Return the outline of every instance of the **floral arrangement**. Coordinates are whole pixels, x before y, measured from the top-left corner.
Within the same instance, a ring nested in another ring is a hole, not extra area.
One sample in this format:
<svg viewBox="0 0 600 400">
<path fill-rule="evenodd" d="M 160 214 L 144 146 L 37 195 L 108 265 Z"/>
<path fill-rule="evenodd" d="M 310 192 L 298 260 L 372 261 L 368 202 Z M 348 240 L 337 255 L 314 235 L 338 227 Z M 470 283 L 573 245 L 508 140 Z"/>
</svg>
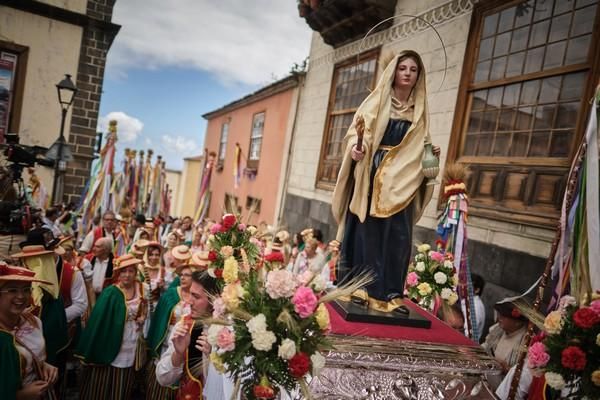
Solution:
<svg viewBox="0 0 600 400">
<path fill-rule="evenodd" d="M 569 392 L 569 398 L 582 398 L 586 397 L 592 399 L 600 398 L 600 300 L 592 301 L 589 306 L 578 306 L 574 297 L 570 296 L 565 296 L 560 300 L 558 309 L 549 313 L 546 317 L 543 325 L 544 331 L 533 340 L 528 352 L 528 366 L 538 376 L 543 374 L 549 387 L 557 391 L 565 389 Z"/>
<path fill-rule="evenodd" d="M 249 271 L 249 265 L 254 265 L 261 259 L 261 246 L 259 241 L 253 237 L 254 232 L 253 229 L 240 222 L 236 216 L 232 214 L 225 214 L 222 218 L 221 222 L 213 224 L 210 229 L 210 234 L 208 242 L 208 258 L 211 263 L 208 269 L 209 275 L 220 280 L 221 284 L 231 281 L 237 280 L 240 271 L 247 274 Z"/>
<path fill-rule="evenodd" d="M 431 251 L 430 245 L 426 244 L 422 244 L 417 247 L 417 254 L 413 263 L 409 264 L 408 274 L 406 280 L 406 290 L 409 298 L 413 299 L 422 307 L 426 309 L 432 309 L 434 305 L 434 300 L 438 296 L 450 305 L 453 305 L 458 299 L 458 295 L 456 289 L 458 282 L 458 276 L 454 267 L 452 254 L 448 252 L 444 253 L 437 251 Z"/>
<path fill-rule="evenodd" d="M 220 373 L 228 373 L 235 383 L 234 392 L 242 391 L 246 399 L 273 399 L 281 389 L 290 392 L 300 387 L 305 398 L 311 398 L 305 378 L 310 375 L 316 376 L 326 363 L 322 352 L 331 347 L 326 335 L 330 328 L 329 314 L 325 304 L 329 301 L 350 293 L 369 282 L 367 278 L 361 278 L 342 288 L 326 293 L 326 283 L 320 276 L 308 271 L 297 276 L 282 268 L 283 258 L 281 253 L 275 252 L 263 256 L 260 252 L 255 257 L 251 257 L 253 237 L 244 233 L 229 222 L 227 228 L 215 228 L 215 238 L 211 241 L 215 255 L 215 276 L 221 276 L 224 284 L 221 295 L 213 300 L 213 315 L 208 321 L 207 341 L 214 347 L 209 359 Z M 228 240 L 234 237 L 242 255 L 241 265 L 231 251 L 232 243 Z"/>
</svg>

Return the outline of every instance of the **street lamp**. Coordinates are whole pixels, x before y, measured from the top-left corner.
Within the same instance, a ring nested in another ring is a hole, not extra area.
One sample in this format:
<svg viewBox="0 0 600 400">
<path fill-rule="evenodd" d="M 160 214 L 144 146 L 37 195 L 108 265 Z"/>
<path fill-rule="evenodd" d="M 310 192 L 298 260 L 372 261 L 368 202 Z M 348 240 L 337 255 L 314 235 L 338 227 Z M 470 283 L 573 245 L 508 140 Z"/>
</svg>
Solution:
<svg viewBox="0 0 600 400">
<path fill-rule="evenodd" d="M 72 103 L 76 93 L 77 89 L 71 79 L 71 75 L 65 73 L 65 78 L 60 81 L 56 86 L 57 87 L 58 97 L 62 112 L 61 121 L 60 135 L 57 141 L 52 146 L 49 152 L 56 151 L 56 156 L 54 157 L 55 165 L 52 195 L 52 204 L 56 203 L 58 192 L 57 194 L 58 189 L 57 185 L 59 174 L 64 172 L 66 169 L 66 160 L 63 160 L 63 149 L 66 145 L 64 135 L 64 126 L 68 110 Z M 70 149 L 67 148 L 67 152 L 70 153 Z"/>
</svg>

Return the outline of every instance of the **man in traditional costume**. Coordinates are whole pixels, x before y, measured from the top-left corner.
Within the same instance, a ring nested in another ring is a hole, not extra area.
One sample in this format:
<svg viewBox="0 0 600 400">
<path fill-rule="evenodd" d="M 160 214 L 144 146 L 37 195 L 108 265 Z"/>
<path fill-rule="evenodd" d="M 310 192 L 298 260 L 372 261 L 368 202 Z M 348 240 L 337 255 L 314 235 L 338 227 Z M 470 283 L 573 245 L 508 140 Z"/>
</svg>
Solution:
<svg viewBox="0 0 600 400">
<path fill-rule="evenodd" d="M 190 288 L 191 310 L 190 314 L 182 318 L 175 327 L 169 337 L 167 350 L 162 354 L 156 368 L 156 376 L 159 384 L 166 386 L 180 383 L 176 399 L 203 399 L 203 388 L 208 367 L 208 355 L 211 351 L 202 324 L 197 322 L 200 318 L 208 316 L 211 310 L 210 296 L 218 294 L 216 280 L 203 271 L 197 271 L 192 274 L 192 284 Z"/>
<path fill-rule="evenodd" d="M 343 142 L 344 154 L 332 200 L 332 212 L 338 224 L 337 240 L 342 241 L 339 281 L 343 282 L 368 270 L 376 278 L 362 291 L 355 293 L 354 298 L 379 311 L 392 311 L 409 312 L 401 302 L 412 246 L 412 230 L 432 196 L 433 186 L 426 184 L 422 168 L 425 144 L 430 143 L 424 67 L 421 58 L 416 52 L 408 50 L 396 55 L 385 69 L 376 87 L 359 107 Z M 363 144 L 358 146 L 360 136 Z M 440 153 L 438 147 L 433 152 Z"/>
<path fill-rule="evenodd" d="M 101 238 L 93 245 L 92 252 L 87 257 L 89 258 L 90 264 L 84 266 L 83 275 L 87 285 L 91 286 L 94 299 L 89 299 L 92 304 L 93 304 L 104 288 L 113 283 L 114 266 L 113 263 L 114 257 L 111 250 L 112 248 L 112 243 L 110 238 Z"/>
<path fill-rule="evenodd" d="M 88 400 L 129 400 L 134 382 L 134 367 L 140 367 L 139 362 L 142 355 L 138 347 L 147 311 L 143 285 L 137 279 L 137 265 L 141 262 L 129 254 L 115 260 L 114 270 L 119 282 L 106 288 L 99 297 L 81 337 L 75 354 L 81 358 L 84 365 L 80 398 Z"/>
<path fill-rule="evenodd" d="M 89 232 L 85 237 L 80 247 L 80 252 L 85 253 L 89 253 L 92 249 L 96 242 L 101 238 L 106 238 L 110 239 L 111 247 L 111 253 L 114 246 L 114 231 L 116 227 L 117 223 L 116 216 L 114 212 L 110 211 L 106 211 L 102 217 L 102 225 L 96 227 Z"/>
</svg>

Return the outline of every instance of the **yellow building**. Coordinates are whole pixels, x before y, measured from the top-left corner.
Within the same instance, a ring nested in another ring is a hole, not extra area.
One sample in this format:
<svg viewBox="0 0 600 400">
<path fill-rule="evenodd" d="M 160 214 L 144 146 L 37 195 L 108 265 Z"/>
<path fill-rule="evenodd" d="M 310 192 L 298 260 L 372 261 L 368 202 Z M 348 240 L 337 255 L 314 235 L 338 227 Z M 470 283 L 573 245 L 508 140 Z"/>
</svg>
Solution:
<svg viewBox="0 0 600 400">
<path fill-rule="evenodd" d="M 121 26 L 111 23 L 114 0 L 21 0 L 0 3 L 0 143 L 4 143 L 4 134 L 17 133 L 20 137 L 20 143 L 26 145 L 49 147 L 58 139 L 60 133 L 61 111 L 57 96 L 56 84 L 63 79 L 65 74 L 70 74 L 78 90 L 66 120 L 65 132 L 74 160 L 68 163 L 58 187 L 64 189 L 64 193 L 59 192 L 56 201 L 77 201 L 89 176 L 94 150 L 97 122 L 107 53 Z M 51 192 L 54 172 L 52 168 L 38 167 L 37 172 L 47 188 Z"/>
</svg>

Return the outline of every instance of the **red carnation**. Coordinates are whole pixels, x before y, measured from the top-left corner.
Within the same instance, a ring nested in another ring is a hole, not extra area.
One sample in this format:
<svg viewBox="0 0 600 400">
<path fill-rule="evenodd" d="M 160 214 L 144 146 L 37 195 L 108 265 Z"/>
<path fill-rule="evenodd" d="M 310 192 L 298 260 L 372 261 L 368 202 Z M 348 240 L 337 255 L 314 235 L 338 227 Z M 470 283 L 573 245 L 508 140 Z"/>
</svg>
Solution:
<svg viewBox="0 0 600 400">
<path fill-rule="evenodd" d="M 208 260 L 212 262 L 216 261 L 218 256 L 216 252 L 211 250 L 208 254 Z"/>
<path fill-rule="evenodd" d="M 236 221 L 236 217 L 232 214 L 227 214 L 223 216 L 222 221 L 222 225 L 225 230 L 228 230 L 235 225 Z"/>
<path fill-rule="evenodd" d="M 582 307 L 576 311 L 573 315 L 573 319 L 576 325 L 581 328 L 588 329 L 600 322 L 600 316 L 593 310 L 589 307 Z"/>
<path fill-rule="evenodd" d="M 282 252 L 274 251 L 269 254 L 265 256 L 265 261 L 272 262 L 279 262 L 283 263 L 284 260 Z"/>
<path fill-rule="evenodd" d="M 216 278 L 221 279 L 223 274 L 223 270 L 218 268 L 214 270 L 214 275 L 215 273 Z"/>
<path fill-rule="evenodd" d="M 288 362 L 288 368 L 291 374 L 294 378 L 299 379 L 303 377 L 308 371 L 310 366 L 310 359 L 308 355 L 301 352 L 297 352 Z"/>
<path fill-rule="evenodd" d="M 267 377 L 263 376 L 261 379 L 259 384 L 254 386 L 253 390 L 254 394 L 257 399 L 273 399 L 275 396 L 275 390 L 271 386 Z"/>
<path fill-rule="evenodd" d="M 585 367 L 587 362 L 586 355 L 579 347 L 575 346 L 569 346 L 562 351 L 561 356 L 561 362 L 563 367 L 571 369 L 577 371 L 582 371 Z"/>
</svg>

